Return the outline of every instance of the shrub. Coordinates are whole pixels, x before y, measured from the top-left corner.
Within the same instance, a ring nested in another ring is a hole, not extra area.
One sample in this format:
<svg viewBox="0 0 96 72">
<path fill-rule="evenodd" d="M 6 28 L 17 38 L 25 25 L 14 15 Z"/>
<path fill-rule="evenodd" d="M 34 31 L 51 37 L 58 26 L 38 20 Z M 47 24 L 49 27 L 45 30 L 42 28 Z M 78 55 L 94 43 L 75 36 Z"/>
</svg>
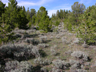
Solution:
<svg viewBox="0 0 96 72">
<path fill-rule="evenodd" d="M 40 41 L 32 38 L 31 38 L 27 38 L 26 37 L 25 42 L 35 45 L 37 45 L 39 42 Z"/>
<path fill-rule="evenodd" d="M 83 52 L 81 51 L 75 51 L 70 55 L 76 58 L 81 59 L 85 61 L 88 61 L 89 60 L 89 56 Z"/>
<path fill-rule="evenodd" d="M 43 72 L 48 72 L 48 70 L 44 68 L 41 68 L 40 71 Z"/>
<path fill-rule="evenodd" d="M 41 36 L 40 39 L 41 43 L 46 43 L 47 41 L 47 36 Z"/>
<path fill-rule="evenodd" d="M 65 37 L 63 37 L 61 38 L 62 42 L 62 43 L 66 43 L 67 41 Z"/>
<path fill-rule="evenodd" d="M 79 69 L 75 70 L 78 72 L 87 72 L 87 70 Z"/>
<path fill-rule="evenodd" d="M 66 69 L 70 67 L 70 64 L 64 61 L 60 60 L 56 60 L 52 62 L 55 66 L 56 68 L 61 69 Z"/>
<path fill-rule="evenodd" d="M 45 43 L 41 44 L 38 44 L 39 49 L 40 48 L 44 48 L 49 47 L 49 44 L 43 44 Z"/>
<path fill-rule="evenodd" d="M 73 60 L 69 60 L 70 65 L 76 64 L 80 62 L 79 61 Z"/>
<path fill-rule="evenodd" d="M 0 53 L 3 55 L 0 55 L 0 58 L 5 59 L 5 58 L 9 58 L 19 60 L 21 61 L 23 58 L 24 60 L 28 58 L 32 58 L 35 57 L 40 56 L 39 52 L 37 47 L 31 45 L 17 44 L 7 44 L 9 45 L 4 45 L 0 47 Z"/>
<path fill-rule="evenodd" d="M 8 61 L 5 65 L 5 71 L 3 72 L 33 72 L 33 66 L 26 61 L 23 61 L 19 62 L 15 60 L 16 61 Z"/>
<path fill-rule="evenodd" d="M 59 34 L 55 36 L 57 37 L 55 38 L 60 39 L 60 35 Z"/>
<path fill-rule="evenodd" d="M 35 59 L 34 62 L 35 64 L 40 65 L 47 65 L 51 64 L 51 61 L 47 59 L 44 60 L 39 57 Z"/>
<path fill-rule="evenodd" d="M 63 72 L 61 70 L 56 68 L 52 68 L 52 72 Z"/>
<path fill-rule="evenodd" d="M 56 21 L 55 26 L 57 26 L 61 23 L 59 21 Z"/>
<path fill-rule="evenodd" d="M 56 50 L 53 48 L 50 49 L 52 55 L 56 56 L 57 54 Z"/>
<path fill-rule="evenodd" d="M 80 63 L 76 63 L 74 64 L 69 68 L 72 69 L 81 69 L 81 64 Z"/>
</svg>

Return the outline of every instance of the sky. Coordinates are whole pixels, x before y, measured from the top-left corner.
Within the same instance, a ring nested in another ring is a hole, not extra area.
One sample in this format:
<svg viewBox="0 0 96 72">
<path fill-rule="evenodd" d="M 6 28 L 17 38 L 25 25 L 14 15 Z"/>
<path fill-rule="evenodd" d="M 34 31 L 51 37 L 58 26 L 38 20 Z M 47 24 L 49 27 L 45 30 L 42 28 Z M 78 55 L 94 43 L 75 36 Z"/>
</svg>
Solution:
<svg viewBox="0 0 96 72">
<path fill-rule="evenodd" d="M 90 6 L 95 5 L 96 1 L 96 0 L 15 0 L 17 1 L 19 6 L 23 6 L 27 9 L 26 10 L 29 8 L 30 9 L 35 9 L 37 12 L 41 6 L 44 6 L 48 12 L 48 16 L 49 14 L 50 18 L 52 14 L 56 13 L 56 11 L 61 9 L 64 10 L 64 9 L 67 10 L 71 10 L 71 7 L 74 3 L 75 2 L 83 3 L 84 4 L 86 8 Z M 6 4 L 6 6 L 8 6 L 8 2 L 10 1 L 6 0 L 1 0 L 2 2 Z"/>
</svg>

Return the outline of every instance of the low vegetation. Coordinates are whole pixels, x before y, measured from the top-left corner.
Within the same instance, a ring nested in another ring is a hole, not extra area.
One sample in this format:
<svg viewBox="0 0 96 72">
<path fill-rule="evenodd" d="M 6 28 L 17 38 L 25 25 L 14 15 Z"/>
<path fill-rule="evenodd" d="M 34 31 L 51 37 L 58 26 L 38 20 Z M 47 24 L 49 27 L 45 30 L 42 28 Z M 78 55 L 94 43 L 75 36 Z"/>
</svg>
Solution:
<svg viewBox="0 0 96 72">
<path fill-rule="evenodd" d="M 95 31 L 96 25 L 96 5 L 91 6 L 86 9 L 84 4 L 80 4 L 79 2 L 75 2 L 72 6 L 72 11 L 68 10 L 57 10 L 57 13 L 52 15 L 52 17 L 50 18 L 47 13 L 47 11 L 45 7 L 41 6 L 37 12 L 36 11 L 35 9 L 25 10 L 25 7 L 23 6 L 18 6 L 16 0 L 9 0 L 8 6 L 6 6 L 1 0 L 0 3 L 0 72 L 96 72 L 96 55 L 95 57 L 96 51 L 96 35 Z"/>
</svg>

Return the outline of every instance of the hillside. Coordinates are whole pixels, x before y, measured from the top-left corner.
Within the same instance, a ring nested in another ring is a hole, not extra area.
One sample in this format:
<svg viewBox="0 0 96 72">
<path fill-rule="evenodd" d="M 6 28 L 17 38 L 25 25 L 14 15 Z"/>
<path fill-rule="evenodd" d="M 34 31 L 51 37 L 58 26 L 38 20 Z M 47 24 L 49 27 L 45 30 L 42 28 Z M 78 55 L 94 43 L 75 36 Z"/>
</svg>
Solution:
<svg viewBox="0 0 96 72">
<path fill-rule="evenodd" d="M 96 70 L 96 55 L 95 57 L 96 51 L 96 47 L 94 46 L 88 46 L 85 49 L 86 45 L 81 46 L 83 45 L 80 42 L 81 39 L 76 38 L 76 34 L 68 32 L 67 30 L 64 30 L 64 24 L 61 22 L 58 27 L 58 28 L 57 32 L 54 32 L 42 33 L 38 30 L 34 29 L 28 30 L 14 30 L 15 34 L 18 38 L 14 43 L 10 43 L 2 46 L 0 48 L 0 59 L 1 65 L 0 70 L 1 70 L 0 72 L 2 72 L 2 70 L 3 68 L 5 72 L 95 72 Z M 5 66 L 4 64 L 5 62 Z"/>
</svg>

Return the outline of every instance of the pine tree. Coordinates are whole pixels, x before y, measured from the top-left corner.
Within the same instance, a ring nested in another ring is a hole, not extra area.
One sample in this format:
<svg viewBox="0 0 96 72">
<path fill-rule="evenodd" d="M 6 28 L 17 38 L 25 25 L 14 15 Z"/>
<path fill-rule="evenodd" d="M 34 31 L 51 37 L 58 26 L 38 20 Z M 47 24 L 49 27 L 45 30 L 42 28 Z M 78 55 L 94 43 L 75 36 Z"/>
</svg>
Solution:
<svg viewBox="0 0 96 72">
<path fill-rule="evenodd" d="M 18 13 L 18 27 L 21 29 L 27 29 L 27 26 L 28 20 L 26 16 L 25 9 L 25 7 L 21 8 L 23 7 L 20 7 L 20 11 Z"/>
<path fill-rule="evenodd" d="M 85 8 L 84 4 L 81 4 L 77 2 L 76 2 L 70 7 L 72 8 L 72 12 L 69 12 L 69 13 L 68 17 L 66 21 L 67 21 L 67 24 L 64 26 L 68 28 L 67 29 L 71 31 L 72 30 L 74 29 L 75 30 L 79 24 L 80 23 L 79 16 L 80 16 L 84 13 L 85 9 Z"/>
<path fill-rule="evenodd" d="M 27 20 L 29 18 L 30 20 L 28 24 L 29 28 L 30 27 L 35 24 L 36 14 L 36 13 L 35 9 L 31 9 L 30 16 L 30 18 L 28 14 L 28 16 Z"/>
<path fill-rule="evenodd" d="M 4 5 L 2 1 L 0 1 L 0 25 L 2 22 L 2 15 L 5 11 L 5 3 Z"/>
<path fill-rule="evenodd" d="M 60 9 L 60 19 L 63 19 L 63 10 Z"/>
<path fill-rule="evenodd" d="M 14 29 L 17 25 L 18 27 L 18 14 L 17 5 L 17 1 L 15 0 L 9 0 L 8 7 L 6 7 L 6 10 L 3 16 L 5 16 L 2 18 L 6 20 L 5 21 L 6 24 L 11 25 L 9 27 L 11 28 L 9 29 Z M 4 21 L 4 20 L 3 20 L 3 21 Z"/>
<path fill-rule="evenodd" d="M 80 24 L 77 30 L 77 36 L 83 39 L 84 40 L 84 44 L 88 43 L 92 43 L 96 42 L 95 39 L 96 35 L 95 32 L 96 24 L 95 26 L 96 22 L 96 21 L 92 20 L 93 15 L 92 17 L 93 13 L 94 12 L 88 12 L 86 11 L 80 18 Z M 95 16 L 96 16 L 96 15 L 95 14 Z"/>
<path fill-rule="evenodd" d="M 0 1 L 0 17 L 2 16 L 2 12 L 3 14 L 5 10 L 5 4 L 2 4 L 4 3 Z"/>
<path fill-rule="evenodd" d="M 49 17 L 47 14 L 46 8 L 44 7 L 40 7 L 39 11 L 38 9 L 36 20 L 38 24 L 39 28 L 40 29 L 45 31 L 43 32 L 47 32 L 51 30 L 51 27 Z"/>
<path fill-rule="evenodd" d="M 78 19 L 79 16 L 84 13 L 85 10 L 85 7 L 84 4 L 80 4 L 81 3 L 75 2 L 71 7 L 72 8 L 72 12 L 73 14 L 71 14 L 72 16 L 71 17 L 73 18 L 73 21 L 72 21 L 76 25 L 80 24 L 78 22 L 79 19 Z M 74 22 L 73 21 L 74 21 Z"/>
<path fill-rule="evenodd" d="M 36 14 L 36 10 L 35 9 L 31 9 L 30 16 L 32 20 L 32 17 Z"/>
</svg>

